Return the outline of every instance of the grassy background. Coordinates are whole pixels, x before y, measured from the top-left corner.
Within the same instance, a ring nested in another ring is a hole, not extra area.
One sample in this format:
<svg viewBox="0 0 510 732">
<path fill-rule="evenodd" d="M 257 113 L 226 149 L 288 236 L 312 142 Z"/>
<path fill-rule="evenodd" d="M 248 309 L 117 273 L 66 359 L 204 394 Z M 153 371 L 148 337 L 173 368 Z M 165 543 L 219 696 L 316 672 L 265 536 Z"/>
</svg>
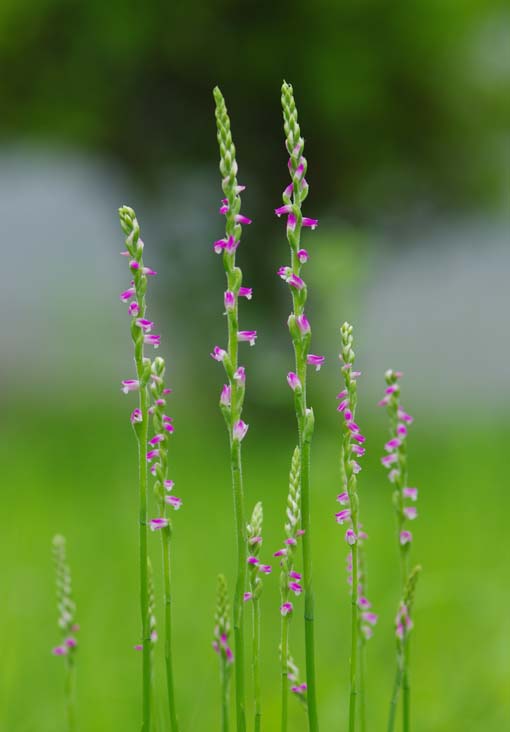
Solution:
<svg viewBox="0 0 510 732">
<path fill-rule="evenodd" d="M 81 627 L 79 657 L 80 730 L 138 729 L 140 657 L 131 647 L 138 639 L 136 476 L 134 441 L 127 419 L 130 406 L 121 397 L 114 407 L 67 405 L 60 411 L 32 411 L 12 406 L 6 412 L 21 418 L 4 423 L 0 444 L 4 491 L 1 557 L 4 588 L 0 628 L 3 656 L 1 730 L 52 732 L 62 728 L 63 661 L 50 656 L 50 648 L 58 641 L 50 544 L 53 532 L 66 533 Z M 507 650 L 509 587 L 503 580 L 508 564 L 507 515 L 510 503 L 505 487 L 507 424 L 475 429 L 457 425 L 426 424 L 418 420 L 412 430 L 410 449 L 412 483 L 420 486 L 420 519 L 416 522 L 413 555 L 425 568 L 419 585 L 412 645 L 415 731 L 502 730 L 509 713 Z M 211 645 L 216 574 L 225 571 L 232 588 L 234 575 L 233 520 L 224 434 L 220 416 L 212 412 L 198 425 L 192 407 L 174 396 L 177 422 L 172 472 L 185 505 L 175 519 L 175 646 L 177 662 L 177 695 L 183 731 L 217 729 L 219 715 L 217 664 Z M 345 549 L 342 530 L 333 520 L 338 482 L 338 427 L 332 406 L 319 401 L 313 464 L 313 509 L 319 693 L 323 730 L 342 729 L 346 718 L 349 627 L 349 606 L 344 567 Z M 377 457 L 384 438 L 384 419 L 373 409 L 371 415 L 359 414 L 370 446 L 360 484 L 363 519 L 368 531 L 369 595 L 381 619 L 369 645 L 368 716 L 370 729 L 384 729 L 394 668 L 392 623 L 399 591 L 390 491 Z M 247 504 L 265 501 L 264 557 L 280 546 L 288 467 L 294 438 L 290 413 L 280 424 L 262 411 L 252 413 L 244 450 Z M 278 647 L 278 572 L 266 579 L 263 600 L 263 682 L 265 729 L 276 729 L 279 710 Z M 293 652 L 303 668 L 301 621 L 302 600 L 298 600 L 290 639 Z M 306 729 L 303 713 L 299 704 L 291 705 L 293 729 Z M 159 588 L 159 536 L 150 535 Z M 158 686 L 164 673 L 160 643 L 157 650 Z"/>
</svg>

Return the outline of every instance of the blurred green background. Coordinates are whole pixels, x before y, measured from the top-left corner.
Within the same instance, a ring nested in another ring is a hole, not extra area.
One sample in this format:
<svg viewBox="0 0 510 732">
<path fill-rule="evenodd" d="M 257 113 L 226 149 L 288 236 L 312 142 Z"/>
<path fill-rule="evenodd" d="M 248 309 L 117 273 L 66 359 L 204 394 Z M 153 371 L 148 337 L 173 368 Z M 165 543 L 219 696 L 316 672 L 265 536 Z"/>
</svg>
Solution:
<svg viewBox="0 0 510 732">
<path fill-rule="evenodd" d="M 386 367 L 403 368 L 404 405 L 416 418 L 410 437 L 410 482 L 421 490 L 412 557 L 424 567 L 418 590 L 412 646 L 413 715 L 415 732 L 499 731 L 510 725 L 508 475 L 510 348 L 507 334 L 510 210 L 510 11 L 502 2 L 343 0 L 338 2 L 206 2 L 133 4 L 52 0 L 4 0 L 0 7 L 0 216 L 3 226 L 2 330 L 0 451 L 4 519 L 0 539 L 2 598 L 0 605 L 0 728 L 1 732 L 63 731 L 63 664 L 49 653 L 58 640 L 50 544 L 54 532 L 66 534 L 80 624 L 79 673 L 80 730 L 139 729 L 140 656 L 131 649 L 138 641 L 136 456 L 128 417 L 135 400 L 119 393 L 120 380 L 133 375 L 129 328 L 118 294 L 128 280 L 115 209 L 124 202 L 136 207 L 146 245 L 146 262 L 159 271 L 148 296 L 174 391 L 170 412 L 176 419 L 172 476 L 185 507 L 175 517 L 175 635 L 179 712 L 183 732 L 219 729 L 218 662 L 211 648 L 216 575 L 223 571 L 234 586 L 233 521 L 224 426 L 216 404 L 224 375 L 207 354 L 226 337 L 221 305 L 225 277 L 211 244 L 223 231 L 216 204 L 221 196 L 211 90 L 219 83 L 230 108 L 244 193 L 242 210 L 255 220 L 245 231 L 238 258 L 255 298 L 242 307 L 241 325 L 259 330 L 258 347 L 241 351 L 248 375 L 245 420 L 251 425 L 244 447 L 247 508 L 264 501 L 266 558 L 280 546 L 290 458 L 295 441 L 292 400 L 284 378 L 293 361 L 285 322 L 290 308 L 287 289 L 274 273 L 289 257 L 282 223 L 271 214 L 287 181 L 278 93 L 283 77 L 294 84 L 309 165 L 306 214 L 320 218 L 320 228 L 302 240 L 312 256 L 306 268 L 314 351 L 328 356 L 322 372 L 310 374 L 310 400 L 317 414 L 313 453 L 313 508 L 319 695 L 323 731 L 346 729 L 349 622 L 343 533 L 333 520 L 339 486 L 338 327 L 346 318 L 355 325 L 361 370 L 359 418 L 368 446 L 360 483 L 363 519 L 368 532 L 369 594 L 380 620 L 369 646 L 369 730 L 384 730 L 394 669 L 393 620 L 398 600 L 398 566 L 390 492 L 379 458 L 386 435 L 385 415 L 376 408 Z M 279 712 L 277 574 L 266 579 L 263 601 L 263 678 L 265 730 L 276 729 Z M 300 612 L 292 623 L 292 651 L 304 669 Z M 307 728 L 298 703 L 292 706 L 293 730 Z M 159 536 L 150 538 L 159 589 Z M 158 685 L 163 680 L 162 649 L 158 647 Z M 167 729 L 162 704 L 158 730 Z"/>
</svg>

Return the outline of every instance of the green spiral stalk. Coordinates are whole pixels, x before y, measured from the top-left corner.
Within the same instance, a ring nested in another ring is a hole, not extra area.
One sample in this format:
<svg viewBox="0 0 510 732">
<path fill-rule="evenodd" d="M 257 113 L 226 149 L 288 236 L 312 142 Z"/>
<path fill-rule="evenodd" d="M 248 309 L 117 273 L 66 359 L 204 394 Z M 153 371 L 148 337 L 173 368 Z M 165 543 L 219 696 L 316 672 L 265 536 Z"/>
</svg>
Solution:
<svg viewBox="0 0 510 732">
<path fill-rule="evenodd" d="M 214 93 L 217 136 L 220 152 L 220 168 L 224 198 L 219 212 L 225 215 L 225 237 L 215 242 L 213 251 L 222 256 L 227 282 L 227 289 L 224 294 L 225 311 L 227 319 L 228 341 L 227 350 L 215 346 L 211 356 L 223 364 L 228 381 L 223 388 L 220 399 L 220 406 L 224 416 L 229 438 L 237 559 L 237 575 L 234 594 L 233 615 L 236 660 L 235 665 L 235 685 L 237 732 L 246 732 L 244 664 L 244 596 L 247 578 L 247 567 L 246 527 L 242 467 L 241 443 L 249 427 L 241 418 L 244 399 L 246 374 L 244 367 L 238 365 L 238 342 L 248 342 L 253 346 L 258 334 L 254 331 L 239 331 L 238 305 L 240 297 L 251 298 L 252 290 L 242 286 L 242 272 L 236 265 L 236 250 L 239 245 L 242 231 L 242 225 L 251 223 L 250 219 L 240 214 L 241 200 L 240 193 L 245 188 L 237 183 L 237 165 L 227 109 L 221 91 L 216 86 Z"/>
<path fill-rule="evenodd" d="M 120 225 L 126 236 L 125 242 L 133 284 L 120 298 L 127 302 L 131 297 L 135 298 L 128 308 L 131 319 L 131 332 L 134 348 L 134 358 L 137 378 L 125 380 L 122 385 L 124 392 L 139 391 L 139 407 L 131 414 L 131 420 L 138 443 L 139 522 L 139 556 L 140 602 L 142 633 L 142 732 L 151 732 L 152 716 L 152 660 L 149 615 L 148 558 L 148 468 L 147 455 L 149 392 L 148 387 L 151 374 L 151 360 L 144 355 L 144 347 L 146 343 L 158 345 L 158 336 L 145 335 L 145 329 L 142 324 L 146 319 L 146 303 L 147 277 L 156 274 L 143 264 L 143 242 L 140 237 L 140 227 L 133 209 L 124 205 L 119 211 Z"/>
<path fill-rule="evenodd" d="M 53 655 L 65 657 L 65 701 L 67 732 L 75 732 L 76 728 L 76 663 L 77 643 L 76 634 L 80 628 L 75 622 L 76 607 L 73 599 L 71 574 L 66 555 L 66 539 L 60 535 L 56 535 L 53 539 L 52 545 L 56 576 L 58 619 L 58 625 L 61 636 L 61 643 L 52 650 Z"/>
<path fill-rule="evenodd" d="M 261 637 L 261 626 L 260 603 L 263 586 L 261 572 L 270 571 L 270 566 L 261 564 L 259 558 L 262 545 L 263 507 L 259 501 L 254 507 L 250 521 L 247 527 L 248 579 L 249 592 L 245 593 L 244 599 L 252 603 L 252 659 L 254 702 L 254 732 L 260 732 L 262 721 L 262 711 L 260 665 Z"/>
<path fill-rule="evenodd" d="M 221 692 L 221 728 L 222 732 L 229 732 L 230 726 L 230 682 L 231 670 L 234 658 L 230 645 L 230 609 L 226 579 L 223 575 L 219 575 L 217 583 L 217 594 L 215 616 L 214 638 L 213 647 L 219 657 Z"/>
<path fill-rule="evenodd" d="M 415 504 L 418 496 L 418 489 L 408 486 L 408 469 L 407 446 L 408 427 L 414 419 L 402 408 L 400 397 L 400 386 L 401 372 L 390 370 L 385 373 L 386 385 L 384 397 L 378 404 L 387 408 L 390 426 L 390 438 L 385 445 L 386 454 L 381 458 L 382 465 L 388 469 L 388 477 L 393 489 L 393 505 L 395 510 L 401 574 L 401 598 L 396 619 L 397 659 L 397 668 L 394 686 L 390 703 L 390 711 L 387 732 L 393 732 L 399 693 L 402 690 L 402 700 L 403 732 L 410 732 L 411 725 L 410 712 L 409 635 L 412 628 L 411 608 L 419 567 L 409 573 L 409 556 L 413 535 L 407 527 L 409 522 L 415 520 L 418 514 Z"/>
<path fill-rule="evenodd" d="M 311 334 L 310 324 L 305 314 L 305 306 L 307 298 L 307 287 L 300 275 L 302 265 L 308 260 L 308 252 L 300 247 L 302 227 L 317 228 L 317 220 L 303 217 L 301 207 L 308 193 L 308 184 L 305 177 L 307 162 L 303 155 L 304 143 L 300 130 L 292 86 L 283 82 L 281 96 L 287 151 L 289 155 L 288 165 L 291 181 L 282 194 L 284 205 L 274 210 L 277 216 L 287 215 L 286 233 L 291 255 L 290 266 L 280 268 L 279 275 L 288 283 L 292 297 L 293 309 L 288 322 L 294 350 L 296 372 L 288 375 L 289 384 L 294 391 L 296 416 L 298 429 L 301 472 L 300 478 L 302 526 L 304 532 L 302 545 L 303 555 L 306 675 L 308 687 L 308 718 L 310 732 L 318 732 L 318 716 L 316 696 L 315 648 L 315 616 L 312 568 L 311 533 L 310 451 L 314 425 L 314 413 L 307 405 L 306 391 L 307 387 L 307 365 L 311 364 L 319 368 L 324 359 L 309 353 Z"/>
</svg>

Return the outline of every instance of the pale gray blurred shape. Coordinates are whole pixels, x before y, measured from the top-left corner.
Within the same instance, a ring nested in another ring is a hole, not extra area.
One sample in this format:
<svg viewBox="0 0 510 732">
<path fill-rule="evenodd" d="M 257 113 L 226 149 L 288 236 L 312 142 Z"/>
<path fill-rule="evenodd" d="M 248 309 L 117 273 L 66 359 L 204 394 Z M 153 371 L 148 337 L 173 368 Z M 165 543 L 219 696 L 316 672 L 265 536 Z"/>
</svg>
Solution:
<svg viewBox="0 0 510 732">
<path fill-rule="evenodd" d="M 18 392 L 29 397 L 59 392 L 61 403 L 79 400 L 97 386 L 107 392 L 119 375 L 119 367 L 129 356 L 127 325 L 118 294 L 128 281 L 125 263 L 119 255 L 122 239 L 116 210 L 124 200 L 128 187 L 117 172 L 94 159 L 73 154 L 29 148 L 13 147 L 0 152 L 0 218 L 3 228 L 3 275 L 0 293 L 0 306 L 3 313 L 1 369 L 10 394 Z"/>
<path fill-rule="evenodd" d="M 358 335 L 362 345 L 367 390 L 374 400 L 382 390 L 382 375 L 388 367 L 404 370 L 405 374 L 404 387 L 409 408 L 411 402 L 423 412 L 433 412 L 439 421 L 449 421 L 455 408 L 477 419 L 481 411 L 508 409 L 510 402 L 510 352 L 509 329 L 510 303 L 510 218 L 501 216 L 494 218 L 471 218 L 432 224 L 425 233 L 406 239 L 399 248 L 382 247 L 378 249 L 370 276 L 364 285 Z"/>
</svg>

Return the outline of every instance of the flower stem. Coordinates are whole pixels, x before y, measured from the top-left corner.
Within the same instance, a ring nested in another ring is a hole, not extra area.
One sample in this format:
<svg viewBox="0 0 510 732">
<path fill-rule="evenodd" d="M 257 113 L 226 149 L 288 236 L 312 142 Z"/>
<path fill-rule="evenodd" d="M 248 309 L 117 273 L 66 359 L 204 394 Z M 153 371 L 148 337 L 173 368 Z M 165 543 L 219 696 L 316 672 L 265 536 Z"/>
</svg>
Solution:
<svg viewBox="0 0 510 732">
<path fill-rule="evenodd" d="M 175 702 L 172 651 L 172 633 L 171 629 L 172 623 L 171 577 L 171 544 L 170 527 L 166 526 L 161 533 L 162 540 L 163 558 L 164 592 L 165 614 L 165 657 L 167 684 L 167 694 L 169 709 L 171 732 L 178 732 L 179 728 L 177 718 Z"/>
<path fill-rule="evenodd" d="M 281 732 L 287 732 L 288 702 L 288 633 L 289 615 L 282 615 L 281 622 L 281 706 Z"/>
<path fill-rule="evenodd" d="M 246 533 L 245 524 L 241 458 L 241 447 L 239 441 L 231 438 L 231 467 L 237 543 L 237 578 L 235 587 L 233 607 L 234 633 L 236 654 L 235 667 L 236 691 L 237 731 L 242 732 L 246 731 L 244 680 L 244 666 L 243 597 L 246 584 Z M 234 393 L 231 400 L 234 405 Z"/>
<path fill-rule="evenodd" d="M 253 608 L 253 671 L 254 693 L 254 732 L 260 732 L 262 712 L 261 711 L 261 694 L 260 671 L 260 602 L 258 598 L 253 598 L 252 604 Z"/>
<path fill-rule="evenodd" d="M 409 643 L 408 634 L 404 631 L 403 646 L 403 676 L 402 680 L 403 690 L 403 732 L 409 732 L 410 728 L 410 690 L 409 667 Z"/>
<path fill-rule="evenodd" d="M 366 732 L 366 692 L 365 688 L 366 664 L 366 655 L 365 650 L 366 644 L 364 640 L 361 640 L 359 651 L 359 671 L 360 669 L 359 680 L 360 718 L 360 728 L 361 732 Z"/>
<path fill-rule="evenodd" d="M 143 641 L 142 660 L 142 717 L 143 721 L 142 732 L 151 732 L 151 685 L 152 675 L 151 646 L 148 603 L 147 536 L 148 507 L 147 494 L 147 462 L 146 458 L 148 435 L 148 396 L 146 384 L 142 383 L 144 369 L 141 356 L 136 358 L 137 371 L 140 384 L 140 409 L 142 417 L 138 432 L 139 454 L 139 551 L 140 573 L 140 604 L 142 620 L 142 637 Z"/>
<path fill-rule="evenodd" d="M 356 728 L 357 686 L 358 635 L 359 624 L 358 595 L 358 547 L 356 542 L 352 547 L 352 582 L 351 609 L 351 648 L 350 671 L 350 693 L 349 716 L 349 732 L 354 732 Z M 354 531 L 358 536 L 358 528 L 354 520 L 353 514 L 353 527 Z"/>
<path fill-rule="evenodd" d="M 399 664 L 397 667 L 394 684 L 393 691 L 390 704 L 390 710 L 387 728 L 387 732 L 393 732 L 395 725 L 396 711 L 398 702 L 398 698 L 400 690 L 402 678 L 402 670 Z"/>
<path fill-rule="evenodd" d="M 67 728 L 68 732 L 74 732 L 76 728 L 75 703 L 75 692 L 76 670 L 73 654 L 68 654 L 66 658 L 66 675 L 65 690 L 66 706 Z"/>
<path fill-rule="evenodd" d="M 229 691 L 230 669 L 222 658 L 220 661 L 221 673 L 221 686 L 222 700 L 221 707 L 222 711 L 221 716 L 221 725 L 222 732 L 229 732 L 229 704 L 230 698 Z"/>
</svg>

